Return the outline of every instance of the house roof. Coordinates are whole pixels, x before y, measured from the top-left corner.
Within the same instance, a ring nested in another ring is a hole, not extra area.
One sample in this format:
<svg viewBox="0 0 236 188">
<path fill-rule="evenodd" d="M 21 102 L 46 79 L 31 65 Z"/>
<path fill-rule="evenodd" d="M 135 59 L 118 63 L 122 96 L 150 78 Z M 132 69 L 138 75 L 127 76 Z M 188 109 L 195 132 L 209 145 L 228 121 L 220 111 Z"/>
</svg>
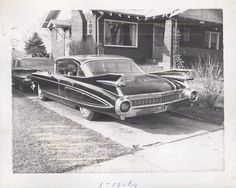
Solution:
<svg viewBox="0 0 236 188">
<path fill-rule="evenodd" d="M 134 16 L 138 18 L 143 18 L 147 19 L 155 17 L 165 17 L 169 18 L 174 17 L 179 17 L 191 19 L 196 20 L 204 21 L 222 24 L 223 22 L 223 14 L 222 9 L 175 9 L 177 10 L 169 9 L 162 10 L 156 9 L 111 9 L 109 10 L 104 9 L 100 10 L 90 10 L 94 12 L 104 13 L 105 12 L 111 14 L 125 15 L 130 16 Z M 54 19 L 55 20 L 60 13 L 60 10 L 52 10 L 48 12 L 47 13 L 43 19 L 42 26 L 43 28 L 47 28 L 50 21 Z M 68 23 L 64 24 L 61 21 L 61 26 L 68 26 Z"/>
<path fill-rule="evenodd" d="M 68 20 L 59 20 L 54 19 L 50 20 L 50 21 L 47 26 L 48 28 L 53 27 L 59 26 L 63 28 L 68 27 L 72 26 L 71 25 L 71 22 Z"/>
<path fill-rule="evenodd" d="M 47 12 L 44 17 L 41 25 L 42 28 L 47 28 L 48 25 L 51 19 L 56 19 L 60 12 L 60 10 L 51 10 Z"/>
<path fill-rule="evenodd" d="M 178 14 L 179 17 L 188 18 L 197 20 L 201 20 L 204 21 L 217 23 L 222 24 L 223 22 L 223 13 L 222 9 L 190 9 L 183 11 L 184 12 Z"/>
<path fill-rule="evenodd" d="M 177 17 L 187 18 L 195 20 L 200 20 L 210 22 L 218 23 L 222 24 L 223 22 L 223 13 L 221 9 L 175 9 L 177 10 L 169 9 L 162 10 L 156 9 L 138 9 L 124 10 L 118 9 L 116 10 L 92 10 L 102 13 L 104 12 L 117 14 L 128 15 L 143 17 L 147 19 L 156 17 L 165 17 L 169 18 L 179 16 Z"/>
<path fill-rule="evenodd" d="M 117 14 L 126 15 L 142 17 L 147 18 L 157 16 L 162 16 L 171 14 L 173 12 L 173 8 L 172 10 L 168 9 L 164 10 L 150 9 L 111 9 L 109 10 L 103 9 L 101 10 L 94 10 L 92 11 L 96 11 L 101 13 L 104 12 Z"/>
</svg>

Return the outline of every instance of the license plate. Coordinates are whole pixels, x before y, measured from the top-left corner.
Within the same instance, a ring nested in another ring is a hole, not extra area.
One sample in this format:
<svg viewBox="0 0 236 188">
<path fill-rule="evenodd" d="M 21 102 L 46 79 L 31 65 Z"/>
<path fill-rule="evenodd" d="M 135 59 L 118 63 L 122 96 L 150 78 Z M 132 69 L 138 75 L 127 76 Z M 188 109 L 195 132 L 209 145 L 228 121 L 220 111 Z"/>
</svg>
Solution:
<svg viewBox="0 0 236 188">
<path fill-rule="evenodd" d="M 167 110 L 167 105 L 159 105 L 161 106 L 157 106 L 153 108 L 153 113 L 158 113 L 163 112 Z"/>
</svg>

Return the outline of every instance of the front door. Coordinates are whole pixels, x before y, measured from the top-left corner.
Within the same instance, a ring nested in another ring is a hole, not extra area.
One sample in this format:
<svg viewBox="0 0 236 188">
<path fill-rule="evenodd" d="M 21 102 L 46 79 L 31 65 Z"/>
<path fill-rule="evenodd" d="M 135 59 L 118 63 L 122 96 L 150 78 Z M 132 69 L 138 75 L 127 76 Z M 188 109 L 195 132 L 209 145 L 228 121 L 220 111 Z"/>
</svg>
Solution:
<svg viewBox="0 0 236 188">
<path fill-rule="evenodd" d="M 164 42 L 164 26 L 160 25 L 153 25 L 153 54 L 152 52 L 153 56 L 153 59 L 157 59 L 158 61 L 162 61 L 163 56 Z"/>
</svg>

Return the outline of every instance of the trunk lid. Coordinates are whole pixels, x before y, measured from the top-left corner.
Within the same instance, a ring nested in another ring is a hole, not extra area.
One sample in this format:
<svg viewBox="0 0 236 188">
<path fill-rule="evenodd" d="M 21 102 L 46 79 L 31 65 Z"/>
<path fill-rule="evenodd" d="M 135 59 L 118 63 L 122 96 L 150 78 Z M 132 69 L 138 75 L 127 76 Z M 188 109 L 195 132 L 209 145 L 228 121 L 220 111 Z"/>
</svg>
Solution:
<svg viewBox="0 0 236 188">
<path fill-rule="evenodd" d="M 160 76 L 156 76 L 147 74 L 143 75 L 126 75 L 122 76 L 119 80 L 121 92 L 124 94 L 122 95 L 132 95 L 141 94 L 154 93 L 161 92 L 170 91 L 175 89 L 175 85 L 171 82 L 164 78 Z"/>
</svg>

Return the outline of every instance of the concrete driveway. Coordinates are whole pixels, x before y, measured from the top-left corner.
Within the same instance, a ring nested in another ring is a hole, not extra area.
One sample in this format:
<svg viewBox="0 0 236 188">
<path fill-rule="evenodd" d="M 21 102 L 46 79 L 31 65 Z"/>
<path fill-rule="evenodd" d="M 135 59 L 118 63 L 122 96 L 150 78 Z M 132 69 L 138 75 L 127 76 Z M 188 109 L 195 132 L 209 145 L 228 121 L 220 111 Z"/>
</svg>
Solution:
<svg viewBox="0 0 236 188">
<path fill-rule="evenodd" d="M 143 147 L 156 144 L 161 144 L 171 142 L 182 139 L 190 137 L 208 132 L 214 131 L 223 128 L 216 125 L 202 122 L 181 116 L 174 113 L 168 112 L 146 116 L 142 116 L 128 119 L 125 121 L 121 121 L 111 117 L 103 115 L 96 121 L 91 122 L 83 118 L 78 110 L 71 108 L 57 102 L 53 101 L 41 101 L 33 94 L 24 94 L 29 98 L 40 103 L 43 106 L 58 113 L 58 114 L 66 117 L 88 128 L 100 133 L 106 137 L 108 137 L 117 142 L 125 146 L 130 146 L 128 147 L 136 146 Z"/>
<path fill-rule="evenodd" d="M 132 155 L 125 156 L 93 166 L 84 168 L 82 171 L 89 172 L 101 172 L 140 171 L 153 171 L 157 172 L 162 171 L 193 171 L 222 170 L 224 165 L 223 164 L 224 153 L 223 148 L 223 127 L 184 117 L 184 116 L 169 112 L 162 113 L 148 116 L 144 116 L 128 119 L 125 121 L 121 121 L 108 116 L 102 115 L 98 121 L 93 122 L 85 120 L 80 114 L 78 110 L 74 109 L 53 101 L 40 101 L 35 94 L 25 94 L 25 96 L 47 108 L 80 124 L 101 134 L 106 137 L 111 139 L 125 146 L 134 147 L 141 150 Z"/>
</svg>

